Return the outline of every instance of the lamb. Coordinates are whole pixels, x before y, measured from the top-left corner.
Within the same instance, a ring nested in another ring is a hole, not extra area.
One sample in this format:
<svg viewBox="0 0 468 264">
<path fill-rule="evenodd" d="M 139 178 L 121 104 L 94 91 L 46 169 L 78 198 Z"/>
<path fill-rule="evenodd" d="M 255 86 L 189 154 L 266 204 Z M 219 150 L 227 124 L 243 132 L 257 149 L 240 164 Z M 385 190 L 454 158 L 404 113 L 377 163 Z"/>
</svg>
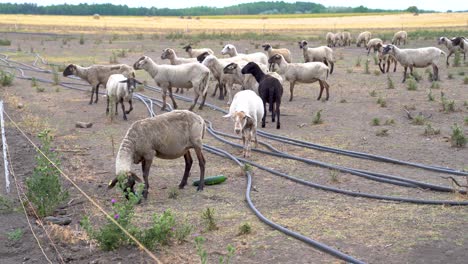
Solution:
<svg viewBox="0 0 468 264">
<path fill-rule="evenodd" d="M 392 44 L 395 45 L 400 45 L 402 40 L 403 42 L 403 44 L 406 45 L 407 37 L 407 32 L 405 31 L 399 31 L 395 33 L 392 39 Z"/>
<path fill-rule="evenodd" d="M 320 85 L 320 91 L 319 96 L 316 100 L 320 100 L 322 95 L 323 90 L 326 89 L 326 100 L 330 99 L 329 98 L 329 85 L 326 81 L 328 76 L 329 68 L 328 66 L 321 62 L 295 63 L 287 63 L 281 55 L 275 55 L 269 59 L 269 64 L 277 64 L 279 68 L 278 74 L 284 76 L 286 80 L 290 82 L 290 98 L 289 102 L 293 100 L 293 94 L 294 86 L 296 82 L 307 83 L 313 83 L 318 81 Z"/>
<path fill-rule="evenodd" d="M 394 64 L 394 68 L 393 72 L 395 72 L 397 67 L 398 62 L 394 56 L 389 54 L 383 55 L 383 49 L 388 45 L 386 45 L 379 43 L 376 46 L 378 52 L 379 64 L 379 68 L 382 73 L 384 73 L 388 72 L 390 67 L 393 62 Z M 385 71 L 385 67 L 387 64 L 387 68 Z"/>
<path fill-rule="evenodd" d="M 205 52 L 207 52 L 212 55 L 215 53 L 210 49 L 208 48 L 197 49 L 193 49 L 190 44 L 182 48 L 188 53 L 191 58 L 195 58 Z"/>
<path fill-rule="evenodd" d="M 266 43 L 262 45 L 262 46 L 267 53 L 269 58 L 274 55 L 279 54 L 281 54 L 289 64 L 290 63 L 292 62 L 291 52 L 287 49 L 285 48 L 281 48 L 275 49 L 268 43 Z M 268 62 L 263 63 L 266 65 L 267 63 Z"/>
<path fill-rule="evenodd" d="M 444 44 L 447 48 L 449 52 L 447 56 L 446 61 L 447 66 L 449 66 L 449 62 L 448 61 L 450 56 L 456 52 L 457 50 L 461 50 L 463 52 L 464 56 L 464 62 L 466 59 L 466 52 L 468 48 L 468 40 L 467 40 L 463 37 L 458 37 L 451 39 L 449 39 L 445 37 L 440 37 L 438 40 L 438 44 L 440 45 Z"/>
<path fill-rule="evenodd" d="M 367 31 L 366 31 L 359 34 L 356 40 L 357 47 L 360 47 L 362 42 L 365 46 L 369 41 L 372 35 L 371 32 Z"/>
<path fill-rule="evenodd" d="M 341 40 L 343 44 L 343 46 L 351 46 L 352 37 L 351 36 L 350 32 L 342 32 L 341 35 Z"/>
<path fill-rule="evenodd" d="M 383 55 L 389 54 L 394 56 L 397 60 L 404 68 L 404 77 L 402 82 L 406 82 L 406 77 L 407 69 L 409 66 L 411 75 L 413 75 L 413 67 L 420 68 L 426 67 L 432 64 L 433 70 L 433 81 L 437 81 L 439 79 L 438 74 L 438 70 L 437 63 L 441 55 L 446 53 L 439 49 L 434 47 L 430 47 L 414 49 L 400 49 L 394 45 L 387 45 L 383 50 Z"/>
<path fill-rule="evenodd" d="M 268 60 L 267 56 L 264 54 L 260 52 L 253 53 L 249 54 L 238 53 L 236 48 L 235 46 L 231 44 L 227 44 L 221 51 L 222 55 L 229 55 L 230 57 L 234 57 L 238 56 L 243 58 L 244 60 L 248 61 L 252 61 L 258 63 L 264 64 L 266 65 Z"/>
<path fill-rule="evenodd" d="M 266 112 L 266 104 L 268 101 L 269 109 L 272 113 L 272 122 L 275 122 L 275 115 L 277 115 L 277 123 L 276 128 L 280 130 L 280 111 L 281 99 L 283 92 L 283 88 L 279 80 L 271 76 L 265 74 L 255 62 L 250 62 L 242 68 L 242 74 L 252 74 L 255 78 L 259 84 L 259 89 L 258 87 L 259 94 L 262 100 L 263 106 L 262 128 L 266 127 L 265 126 L 267 110 Z M 275 55 L 276 56 L 280 56 L 284 61 L 284 58 L 279 54 Z"/>
<path fill-rule="evenodd" d="M 93 65 L 88 67 L 84 67 L 74 64 L 70 64 L 63 72 L 63 76 L 68 76 L 73 75 L 77 76 L 86 81 L 92 86 L 91 96 L 89 104 L 93 104 L 93 99 L 94 93 L 96 96 L 94 103 L 98 102 L 99 85 L 106 85 L 108 81 L 110 75 L 115 74 L 122 74 L 126 77 L 135 77 L 135 73 L 133 69 L 129 66 L 124 64 L 112 65 Z"/>
<path fill-rule="evenodd" d="M 379 38 L 374 38 L 370 40 L 369 40 L 366 45 L 366 48 L 368 51 L 367 55 L 369 55 L 371 50 L 372 48 L 374 53 L 378 50 L 377 47 L 378 43 L 379 44 L 383 45 L 383 41 Z"/>
<path fill-rule="evenodd" d="M 128 120 L 126 115 L 130 113 L 133 109 L 132 100 L 133 92 L 136 87 L 136 84 L 142 84 L 141 82 L 132 77 L 128 78 L 121 74 L 114 74 L 110 76 L 108 81 L 106 85 L 107 91 L 107 103 L 106 114 L 109 114 L 109 106 L 111 102 L 113 108 L 115 104 L 115 116 L 118 112 L 118 104 L 120 103 L 122 108 L 123 116 L 123 120 Z M 130 110 L 126 111 L 125 110 L 124 102 L 128 102 L 130 106 Z"/>
<path fill-rule="evenodd" d="M 318 61 L 323 62 L 327 67 L 330 63 L 331 68 L 330 70 L 330 74 L 332 74 L 333 73 L 334 65 L 333 50 L 330 48 L 325 46 L 321 46 L 316 48 L 308 48 L 308 44 L 307 41 L 303 40 L 299 42 L 299 46 L 303 51 L 304 60 L 306 63 L 309 62 L 313 62 Z"/>
<path fill-rule="evenodd" d="M 192 111 L 198 100 L 199 96 L 203 97 L 199 109 L 202 110 L 206 99 L 209 77 L 210 79 L 210 70 L 203 65 L 196 63 L 192 63 L 177 65 L 158 65 L 150 58 L 146 56 L 143 56 L 134 63 L 134 69 L 136 70 L 145 69 L 155 81 L 156 85 L 162 88 L 163 93 L 162 95 L 163 103 L 162 110 L 165 110 L 166 106 L 166 95 L 168 90 L 174 108 L 177 109 L 177 105 L 173 97 L 172 91 L 172 87 L 183 88 L 194 88 L 195 96 L 193 103 L 188 110 Z"/>
<path fill-rule="evenodd" d="M 330 32 L 329 31 L 326 35 L 327 46 L 330 47 L 334 46 L 334 43 L 335 37 L 334 33 Z M 271 56 L 270 57 L 271 59 Z"/>
<path fill-rule="evenodd" d="M 193 63 L 197 62 L 196 58 L 178 58 L 174 50 L 169 48 L 165 48 L 167 49 L 164 49 L 162 54 L 161 55 L 161 59 L 169 59 L 171 65 L 177 65 L 189 63 Z M 179 93 L 179 89 L 182 94 L 184 90 L 181 88 L 177 88 L 175 92 L 175 93 Z"/>
<path fill-rule="evenodd" d="M 251 148 L 250 144 L 253 138 L 255 142 L 255 147 L 258 147 L 257 134 L 257 124 L 258 120 L 262 119 L 264 115 L 264 105 L 262 99 L 254 92 L 250 90 L 245 90 L 239 92 L 235 95 L 228 114 L 223 117 L 227 118 L 231 117 L 235 123 L 234 128 L 236 134 L 242 134 L 243 146 L 244 144 L 243 155 L 245 157 L 250 157 Z"/>
<path fill-rule="evenodd" d="M 202 191 L 204 187 L 205 166 L 206 162 L 202 152 L 202 140 L 204 136 L 206 126 L 203 118 L 192 112 L 185 110 L 176 110 L 171 112 L 162 114 L 155 117 L 143 119 L 135 122 L 131 125 L 121 143 L 116 159 L 115 167 L 116 171 L 116 176 L 109 184 L 108 189 L 113 188 L 118 181 L 119 176 L 124 175 L 127 179 L 125 190 L 129 189 L 134 193 L 134 186 L 136 181 L 141 182 L 141 180 L 131 167 L 132 163 L 137 164 L 142 163 L 142 168 L 144 183 L 143 197 L 147 200 L 149 185 L 148 178 L 150 169 L 155 156 L 162 159 L 176 159 L 184 155 L 185 163 L 185 171 L 182 180 L 178 186 L 181 190 L 187 183 L 193 161 L 191 156 L 190 149 L 194 149 L 199 162 L 200 172 L 200 183 L 198 187 L 198 191 Z"/>
</svg>

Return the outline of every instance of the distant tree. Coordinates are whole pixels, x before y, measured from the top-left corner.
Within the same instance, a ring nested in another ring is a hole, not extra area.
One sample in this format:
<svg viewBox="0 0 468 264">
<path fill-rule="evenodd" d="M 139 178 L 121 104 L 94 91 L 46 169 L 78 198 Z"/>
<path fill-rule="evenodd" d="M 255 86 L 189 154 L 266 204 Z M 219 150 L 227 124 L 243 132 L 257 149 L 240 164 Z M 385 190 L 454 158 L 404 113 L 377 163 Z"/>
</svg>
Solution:
<svg viewBox="0 0 468 264">
<path fill-rule="evenodd" d="M 419 13 L 419 9 L 415 6 L 411 6 L 407 8 L 407 11 L 414 14 L 418 14 Z"/>
<path fill-rule="evenodd" d="M 454 11 L 450 10 L 447 10 L 447 13 L 452 13 Z"/>
</svg>

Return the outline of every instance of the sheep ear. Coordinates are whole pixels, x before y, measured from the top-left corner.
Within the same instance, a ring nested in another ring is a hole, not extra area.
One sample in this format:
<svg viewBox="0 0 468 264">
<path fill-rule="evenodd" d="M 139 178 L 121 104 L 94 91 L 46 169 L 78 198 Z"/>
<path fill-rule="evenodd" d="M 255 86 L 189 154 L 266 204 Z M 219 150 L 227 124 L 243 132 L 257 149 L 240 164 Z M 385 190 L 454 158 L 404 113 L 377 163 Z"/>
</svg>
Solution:
<svg viewBox="0 0 468 264">
<path fill-rule="evenodd" d="M 136 83 L 141 84 L 139 85 L 143 84 L 143 83 L 135 79 L 134 79 Z"/>
<path fill-rule="evenodd" d="M 228 114 L 223 116 L 223 118 L 230 118 L 231 116 L 231 115 L 229 112 Z"/>
<path fill-rule="evenodd" d="M 129 177 L 133 178 L 136 182 L 142 182 L 141 178 L 138 177 L 135 173 L 131 172 L 128 173 L 130 173 Z"/>
<path fill-rule="evenodd" d="M 127 83 L 128 79 L 124 79 L 126 80 L 119 81 L 119 83 Z"/>
<path fill-rule="evenodd" d="M 118 179 L 116 178 L 114 179 L 113 180 L 109 182 L 108 187 L 108 189 L 112 189 L 116 184 L 118 181 Z"/>
</svg>

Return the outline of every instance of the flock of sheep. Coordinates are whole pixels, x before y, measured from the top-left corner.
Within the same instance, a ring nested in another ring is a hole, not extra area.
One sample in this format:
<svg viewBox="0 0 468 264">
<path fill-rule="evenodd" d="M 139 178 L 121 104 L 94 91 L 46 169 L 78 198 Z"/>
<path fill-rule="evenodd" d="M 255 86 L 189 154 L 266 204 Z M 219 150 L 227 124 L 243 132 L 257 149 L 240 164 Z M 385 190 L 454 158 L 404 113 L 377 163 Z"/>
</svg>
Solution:
<svg viewBox="0 0 468 264">
<path fill-rule="evenodd" d="M 137 60 L 132 67 L 124 64 L 107 66 L 97 65 L 87 67 L 71 64 L 62 72 L 64 76 L 75 75 L 90 83 L 92 87 L 91 98 L 89 104 L 93 104 L 93 94 L 96 96 L 94 103 L 98 103 L 98 91 L 100 84 L 107 88 L 107 114 L 110 107 L 115 107 L 115 115 L 120 102 L 124 119 L 133 110 L 132 93 L 139 81 L 135 79 L 135 70 L 145 70 L 154 80 L 157 86 L 162 88 L 163 110 L 165 110 L 167 91 L 175 109 L 177 108 L 172 89 L 177 88 L 176 92 L 193 88 L 194 94 L 193 102 L 188 111 L 177 110 L 151 118 L 140 120 L 132 124 L 122 142 L 116 160 L 116 175 L 125 174 L 128 178 L 127 185 L 132 191 L 136 181 L 142 181 L 131 169 L 131 163 L 141 163 L 145 186 L 143 194 L 146 199 L 148 192 L 148 176 L 152 161 L 155 156 L 164 159 L 174 159 L 184 156 L 186 166 L 184 175 L 179 187 L 183 188 L 186 184 L 193 161 L 189 149 L 195 149 L 200 168 L 200 182 L 198 190 L 203 190 L 204 184 L 205 160 L 202 151 L 202 141 L 205 130 L 205 123 L 200 116 L 191 112 L 201 96 L 202 100 L 199 109 L 203 108 L 211 79 L 216 85 L 212 97 L 219 91 L 219 100 L 228 94 L 229 113 L 225 116 L 233 119 L 235 132 L 241 135 L 244 143 L 244 157 L 250 157 L 251 140 L 258 144 L 256 134 L 259 119 L 265 128 L 268 102 L 273 124 L 276 119 L 276 128 L 280 130 L 280 109 L 284 82 L 288 81 L 290 85 L 290 95 L 289 102 L 293 100 L 294 87 L 296 83 L 310 83 L 319 82 L 320 92 L 317 100 L 321 99 L 323 90 L 327 90 L 325 100 L 329 99 L 329 85 L 326 78 L 333 72 L 335 62 L 332 47 L 350 45 L 352 40 L 349 32 L 330 33 L 326 34 L 327 46 L 309 47 L 307 41 L 303 40 L 298 43 L 303 52 L 304 63 L 292 62 L 291 52 L 284 48 L 274 48 L 268 43 L 261 46 L 266 53 L 258 52 L 247 54 L 239 53 L 234 45 L 226 44 L 220 53 L 230 57 L 218 59 L 210 48 L 194 49 L 189 45 L 184 47 L 190 58 L 180 58 L 172 48 L 164 49 L 160 58 L 169 60 L 170 65 L 162 65 L 155 63 L 149 56 L 144 56 Z M 378 53 L 379 67 L 382 72 L 388 72 L 391 63 L 394 63 L 394 72 L 398 61 L 404 68 L 404 83 L 406 79 L 407 68 L 413 75 L 413 68 L 433 66 L 433 79 L 438 80 L 438 60 L 445 52 L 435 47 L 403 49 L 396 46 L 406 44 L 408 35 L 405 31 L 396 32 L 391 43 L 386 45 L 380 38 L 372 38 L 371 32 L 365 31 L 358 35 L 355 42 L 359 48 L 364 42 L 369 55 L 371 51 Z M 438 41 L 439 45 L 445 45 L 449 52 L 447 59 L 458 49 L 465 55 L 468 48 L 468 40 L 463 37 L 447 38 L 442 36 Z M 243 89 L 234 95 L 234 84 L 240 85 Z M 130 104 L 129 110 L 125 110 L 124 101 Z M 117 181 L 116 177 L 108 186 L 113 187 Z"/>
</svg>

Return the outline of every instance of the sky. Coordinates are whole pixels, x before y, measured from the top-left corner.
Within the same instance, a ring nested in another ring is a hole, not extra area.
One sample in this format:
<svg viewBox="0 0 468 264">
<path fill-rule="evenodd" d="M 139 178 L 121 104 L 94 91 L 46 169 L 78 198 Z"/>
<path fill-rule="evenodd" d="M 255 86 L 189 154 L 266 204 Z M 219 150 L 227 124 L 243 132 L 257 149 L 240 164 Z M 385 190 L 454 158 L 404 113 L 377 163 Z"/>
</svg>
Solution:
<svg viewBox="0 0 468 264">
<path fill-rule="evenodd" d="M 454 11 L 461 10 L 468 10 L 468 1 L 464 0 L 427 0 L 423 1 L 419 0 L 393 0 L 389 1 L 363 0 L 359 1 L 355 0 L 315 0 L 309 2 L 319 3 L 325 6 L 349 6 L 354 7 L 362 5 L 370 8 L 393 9 L 406 9 L 407 7 L 415 5 L 420 9 L 440 11 L 446 11 L 450 9 Z M 73 4 L 82 3 L 86 3 L 90 4 L 95 3 L 109 3 L 127 5 L 131 7 L 149 7 L 153 6 L 157 8 L 181 8 L 193 6 L 213 6 L 220 7 L 255 1 L 235 0 L 191 0 L 151 0 L 153 1 L 135 0 L 131 1 L 125 0 L 79 0 L 77 1 L 73 1 Z M 0 3 L 6 3 L 10 2 L 17 3 L 36 3 L 39 5 L 45 5 L 69 3 L 70 5 L 70 1 L 56 0 L 16 0 L 10 1 L 0 0 Z M 296 2 L 296 0 L 292 1 L 284 0 L 286 2 Z M 304 2 L 308 0 L 300 0 Z"/>
</svg>

